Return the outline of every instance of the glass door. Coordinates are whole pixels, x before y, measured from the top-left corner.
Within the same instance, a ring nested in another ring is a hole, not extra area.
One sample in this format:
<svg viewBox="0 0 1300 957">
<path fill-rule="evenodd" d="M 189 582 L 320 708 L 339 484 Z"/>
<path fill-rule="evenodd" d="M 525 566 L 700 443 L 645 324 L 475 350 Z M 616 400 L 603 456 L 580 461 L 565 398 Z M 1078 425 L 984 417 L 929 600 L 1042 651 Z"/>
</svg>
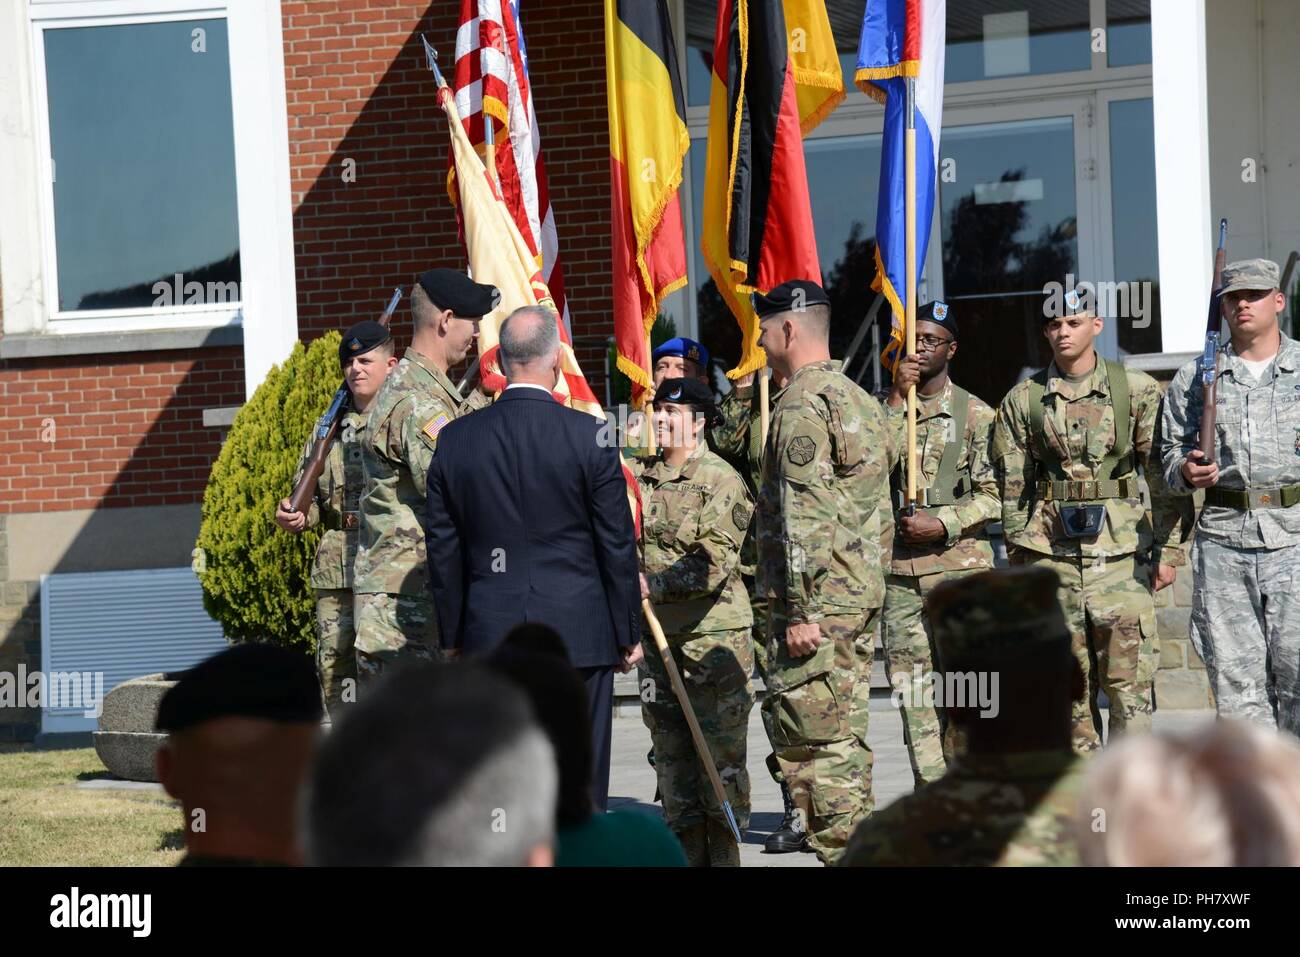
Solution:
<svg viewBox="0 0 1300 957">
<path fill-rule="evenodd" d="M 953 370 L 954 380 L 987 401 L 997 403 L 1016 382 L 1051 358 L 1040 328 L 1047 285 L 1095 281 L 1098 274 L 1096 170 L 1092 147 L 1093 97 L 1083 96 L 1063 100 L 948 108 L 944 118 L 935 236 L 928 259 L 931 295 L 949 303 L 961 327 L 961 343 Z M 1099 347 L 1103 354 L 1114 355 L 1114 332 L 1108 323 Z"/>
</svg>

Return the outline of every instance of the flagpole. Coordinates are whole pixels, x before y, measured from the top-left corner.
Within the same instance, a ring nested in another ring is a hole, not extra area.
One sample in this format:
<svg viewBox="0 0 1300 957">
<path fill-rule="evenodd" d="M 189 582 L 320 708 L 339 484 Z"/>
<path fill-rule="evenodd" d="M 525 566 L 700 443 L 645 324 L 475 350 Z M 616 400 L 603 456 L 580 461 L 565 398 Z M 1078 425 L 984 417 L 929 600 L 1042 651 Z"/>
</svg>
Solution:
<svg viewBox="0 0 1300 957">
<path fill-rule="evenodd" d="M 656 452 L 656 443 L 652 421 L 653 381 L 654 369 L 652 345 L 652 328 L 646 332 L 646 339 L 645 343 L 648 375 L 651 381 L 651 385 L 645 389 L 643 409 L 644 421 L 643 427 L 645 431 L 647 453 L 653 456 Z"/>
<path fill-rule="evenodd" d="M 905 309 L 906 356 L 911 357 L 916 353 L 916 162 L 915 107 L 915 78 L 908 77 L 906 83 L 905 174 L 905 288 L 906 292 Z M 907 449 L 907 488 L 906 505 L 914 507 L 917 493 L 916 418 L 916 387 L 913 383 L 908 389 L 906 427 Z"/>
<path fill-rule="evenodd" d="M 485 154 L 485 164 L 490 179 L 499 192 L 500 188 L 495 157 L 495 139 L 492 118 L 485 110 L 483 114 L 484 126 Z"/>
</svg>

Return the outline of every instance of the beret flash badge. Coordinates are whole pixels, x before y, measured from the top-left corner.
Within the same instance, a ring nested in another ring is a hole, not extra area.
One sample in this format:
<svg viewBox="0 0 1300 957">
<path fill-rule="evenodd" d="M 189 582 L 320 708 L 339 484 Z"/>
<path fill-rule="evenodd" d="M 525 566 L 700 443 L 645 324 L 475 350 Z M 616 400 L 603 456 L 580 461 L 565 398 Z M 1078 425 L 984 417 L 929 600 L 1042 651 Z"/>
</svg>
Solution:
<svg viewBox="0 0 1300 957">
<path fill-rule="evenodd" d="M 814 457 L 816 447 L 815 443 L 809 436 L 797 436 L 792 440 L 787 452 L 788 459 L 796 466 L 803 466 L 811 462 Z"/>
</svg>

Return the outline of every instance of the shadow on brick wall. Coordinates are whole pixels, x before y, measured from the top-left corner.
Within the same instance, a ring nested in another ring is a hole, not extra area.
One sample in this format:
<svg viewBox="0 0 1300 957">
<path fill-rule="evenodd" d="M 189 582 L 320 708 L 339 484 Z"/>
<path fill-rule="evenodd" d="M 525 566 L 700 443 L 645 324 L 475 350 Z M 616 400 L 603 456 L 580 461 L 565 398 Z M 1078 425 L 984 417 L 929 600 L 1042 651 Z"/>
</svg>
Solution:
<svg viewBox="0 0 1300 957">
<path fill-rule="evenodd" d="M 444 76 L 452 79 L 459 4 L 450 0 L 428 3 L 414 28 L 403 37 L 386 37 L 381 55 L 392 59 L 336 147 L 313 157 L 312 125 L 331 112 L 318 101 L 294 102 L 313 93 L 306 80 L 290 80 L 290 136 L 294 167 L 318 162 L 320 171 L 295 208 L 294 227 L 300 338 L 305 341 L 377 313 L 397 284 L 408 290 L 421 271 L 438 265 L 464 270 L 466 263 L 447 186 L 449 143 L 447 120 L 437 104 L 435 79 L 426 64 L 421 33 L 438 49 Z M 524 14 L 531 78 L 566 274 L 566 285 L 579 360 L 597 395 L 604 395 L 604 341 L 612 331 L 608 257 L 598 251 L 608 246 L 608 157 L 603 62 L 602 5 L 595 0 L 535 6 Z M 393 323 L 400 346 L 410 341 L 409 310 L 402 308 Z M 581 65 L 573 61 L 576 48 L 586 51 Z M 326 70 L 352 67 L 326 62 Z"/>
</svg>

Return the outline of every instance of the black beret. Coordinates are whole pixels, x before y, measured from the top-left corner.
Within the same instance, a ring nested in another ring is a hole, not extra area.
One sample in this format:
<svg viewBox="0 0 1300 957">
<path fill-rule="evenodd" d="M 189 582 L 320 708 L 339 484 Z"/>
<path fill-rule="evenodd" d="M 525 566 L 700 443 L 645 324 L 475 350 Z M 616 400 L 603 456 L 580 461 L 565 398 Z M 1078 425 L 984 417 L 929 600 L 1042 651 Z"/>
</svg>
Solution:
<svg viewBox="0 0 1300 957">
<path fill-rule="evenodd" d="M 958 328 L 950 306 L 941 301 L 933 301 L 921 306 L 916 312 L 916 321 L 928 321 L 941 326 L 949 332 L 955 341 L 958 337 Z"/>
<path fill-rule="evenodd" d="M 339 349 L 340 364 L 345 364 L 351 358 L 365 354 L 391 340 L 391 335 L 386 327 L 374 320 L 363 320 L 350 327 L 343 333 Z"/>
<path fill-rule="evenodd" d="M 715 408 L 714 396 L 708 386 L 694 378 L 671 378 L 663 381 L 656 392 L 653 400 L 655 404 L 670 403 L 688 405 L 711 413 Z"/>
<path fill-rule="evenodd" d="M 500 294 L 495 286 L 477 283 L 458 271 L 448 268 L 435 268 L 422 273 L 417 282 L 438 309 L 450 309 L 454 315 L 464 318 L 477 319 L 493 311 L 500 302 Z"/>
<path fill-rule="evenodd" d="M 803 279 L 787 281 L 769 291 L 766 295 L 759 293 L 753 294 L 753 305 L 759 319 L 775 314 L 792 311 L 814 305 L 829 305 L 830 301 L 825 291 L 818 283 Z"/>
<path fill-rule="evenodd" d="M 157 730 L 169 732 L 179 731 L 213 719 L 238 716 L 290 723 L 318 723 L 323 715 L 320 689 L 311 659 L 306 655 L 268 644 L 251 643 L 238 645 L 207 659 L 182 675 L 179 681 L 161 699 L 156 720 Z"/>
</svg>

